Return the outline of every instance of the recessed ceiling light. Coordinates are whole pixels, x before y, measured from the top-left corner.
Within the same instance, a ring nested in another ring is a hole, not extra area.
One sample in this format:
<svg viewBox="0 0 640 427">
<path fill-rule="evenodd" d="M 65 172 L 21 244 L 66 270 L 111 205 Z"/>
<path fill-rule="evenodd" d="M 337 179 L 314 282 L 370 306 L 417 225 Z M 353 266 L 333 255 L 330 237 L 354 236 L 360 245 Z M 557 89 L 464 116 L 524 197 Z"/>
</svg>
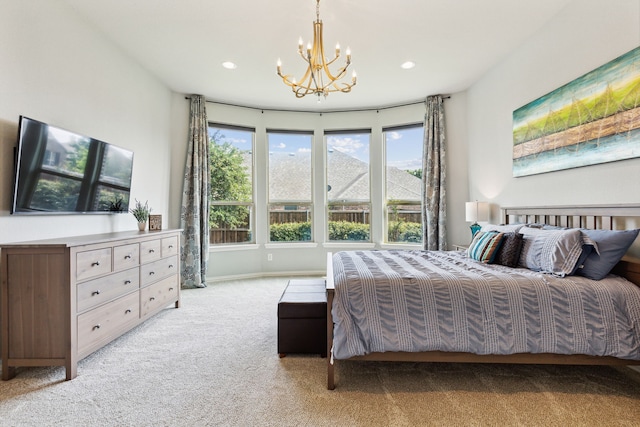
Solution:
<svg viewBox="0 0 640 427">
<path fill-rule="evenodd" d="M 236 69 L 237 67 L 238 66 L 234 63 L 230 61 L 226 61 L 222 63 L 222 66 L 227 69 Z"/>
<path fill-rule="evenodd" d="M 407 61 L 402 64 L 401 63 L 401 68 L 405 69 L 409 69 L 414 68 L 416 64 L 412 61 Z"/>
</svg>

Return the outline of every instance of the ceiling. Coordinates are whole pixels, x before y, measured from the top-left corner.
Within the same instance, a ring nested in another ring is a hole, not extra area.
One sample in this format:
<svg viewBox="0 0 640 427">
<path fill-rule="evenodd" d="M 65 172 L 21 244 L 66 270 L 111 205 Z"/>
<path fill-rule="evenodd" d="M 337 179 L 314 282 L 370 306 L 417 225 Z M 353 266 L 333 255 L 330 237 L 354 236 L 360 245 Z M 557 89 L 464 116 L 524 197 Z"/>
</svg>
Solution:
<svg viewBox="0 0 640 427">
<path fill-rule="evenodd" d="M 333 93 L 319 103 L 314 95 L 298 99 L 276 74 L 276 61 L 281 58 L 283 71 L 300 79 L 306 68 L 297 53 L 298 40 L 301 36 L 306 43 L 312 38 L 316 4 L 315 0 L 244 1 L 240 0 L 59 0 L 65 4 L 175 92 L 204 95 L 208 100 L 254 107 L 303 111 L 323 111 L 379 108 L 423 100 L 427 95 L 456 93 L 464 90 L 541 28 L 572 0 L 321 0 L 320 17 L 323 22 L 326 54 L 330 56 L 337 41 L 344 52 L 348 46 L 352 52 L 352 64 L 349 69 L 357 71 L 359 81 L 350 94 Z M 417 63 L 413 69 L 405 70 L 399 66 L 408 59 Z M 238 67 L 232 71 L 222 67 L 223 61 L 233 61 Z"/>
</svg>

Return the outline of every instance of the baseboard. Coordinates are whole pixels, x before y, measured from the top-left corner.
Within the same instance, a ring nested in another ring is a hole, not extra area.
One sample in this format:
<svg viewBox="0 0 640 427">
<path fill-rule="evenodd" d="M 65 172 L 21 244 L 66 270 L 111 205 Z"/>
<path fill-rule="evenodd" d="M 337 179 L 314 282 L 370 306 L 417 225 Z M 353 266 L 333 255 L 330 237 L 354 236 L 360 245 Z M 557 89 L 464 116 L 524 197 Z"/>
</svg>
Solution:
<svg viewBox="0 0 640 427">
<path fill-rule="evenodd" d="M 207 283 L 214 283 L 226 281 L 256 279 L 270 277 L 298 277 L 302 276 L 309 277 L 323 277 L 326 275 L 326 271 L 322 270 L 323 271 L 293 271 L 252 273 L 248 274 L 211 277 L 206 278 Z"/>
</svg>

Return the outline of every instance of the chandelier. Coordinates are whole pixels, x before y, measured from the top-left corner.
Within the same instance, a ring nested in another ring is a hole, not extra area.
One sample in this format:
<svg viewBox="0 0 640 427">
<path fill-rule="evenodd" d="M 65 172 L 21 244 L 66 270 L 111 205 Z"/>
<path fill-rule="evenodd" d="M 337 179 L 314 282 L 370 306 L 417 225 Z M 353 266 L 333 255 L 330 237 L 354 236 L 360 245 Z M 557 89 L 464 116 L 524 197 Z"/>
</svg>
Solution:
<svg viewBox="0 0 640 427">
<path fill-rule="evenodd" d="M 302 38 L 299 39 L 298 48 L 298 52 L 302 58 L 308 65 L 307 69 L 299 83 L 290 75 L 282 75 L 281 62 L 278 58 L 277 67 L 277 73 L 282 79 L 285 84 L 291 87 L 297 98 L 301 98 L 310 94 L 314 94 L 318 96 L 318 103 L 322 94 L 325 98 L 331 92 L 350 92 L 352 87 L 356 84 L 356 74 L 354 70 L 352 77 L 351 83 L 341 82 L 337 81 L 345 76 L 347 69 L 351 62 L 351 53 L 348 48 L 346 52 L 346 64 L 340 68 L 334 76 L 329 69 L 329 65 L 333 64 L 340 56 L 340 45 L 336 44 L 335 57 L 329 61 L 325 56 L 324 51 L 322 32 L 323 24 L 319 17 L 319 4 L 320 0 L 316 0 L 316 20 L 313 24 L 314 28 L 313 44 L 308 43 L 306 47 L 306 51 L 303 50 L 303 42 Z"/>
</svg>

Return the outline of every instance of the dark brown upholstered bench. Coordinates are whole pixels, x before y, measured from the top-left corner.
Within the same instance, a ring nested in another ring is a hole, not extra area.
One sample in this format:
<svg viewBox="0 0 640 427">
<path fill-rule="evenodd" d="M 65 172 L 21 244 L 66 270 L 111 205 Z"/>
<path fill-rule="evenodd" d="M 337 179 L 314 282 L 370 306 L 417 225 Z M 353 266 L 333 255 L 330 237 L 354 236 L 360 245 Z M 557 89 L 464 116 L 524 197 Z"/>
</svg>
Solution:
<svg viewBox="0 0 640 427">
<path fill-rule="evenodd" d="M 327 330 L 326 319 L 326 287 L 324 279 L 299 279 L 297 280 L 290 280 L 278 304 L 278 351 L 280 358 L 289 353 L 308 354 L 319 354 L 325 358 L 327 342 L 326 335 Z"/>
</svg>

